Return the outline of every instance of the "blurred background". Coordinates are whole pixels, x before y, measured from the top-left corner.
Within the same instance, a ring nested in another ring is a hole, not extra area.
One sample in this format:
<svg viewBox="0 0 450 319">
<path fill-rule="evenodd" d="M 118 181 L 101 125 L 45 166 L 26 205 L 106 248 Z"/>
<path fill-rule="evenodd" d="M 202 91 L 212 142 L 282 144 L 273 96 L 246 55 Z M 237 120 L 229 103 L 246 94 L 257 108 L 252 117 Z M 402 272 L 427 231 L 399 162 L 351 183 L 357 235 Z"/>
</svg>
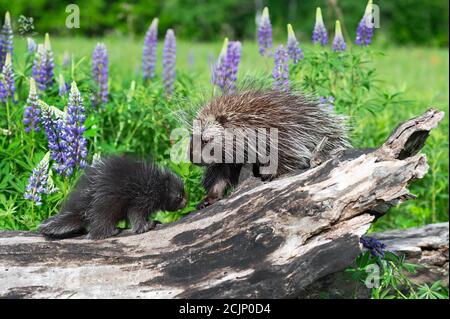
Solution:
<svg viewBox="0 0 450 319">
<path fill-rule="evenodd" d="M 260 12 L 265 5 L 269 7 L 275 38 L 284 37 L 286 23 L 292 23 L 299 39 L 310 39 L 315 17 L 313 13 L 317 6 L 321 6 L 326 25 L 331 25 L 338 17 L 344 25 L 344 33 L 352 38 L 367 2 L 363 0 L 311 0 L 307 1 L 287 0 L 171 0 L 160 1 L 138 0 L 133 1 L 93 0 L 61 1 L 49 0 L 0 0 L 0 12 L 10 11 L 13 16 L 23 15 L 34 18 L 36 30 L 44 30 L 54 35 L 104 36 L 124 34 L 128 36 L 145 33 L 153 17 L 159 17 L 159 29 L 174 28 L 178 37 L 188 40 L 211 41 L 226 36 L 240 40 L 254 38 L 256 13 Z M 421 45 L 444 47 L 448 45 L 449 1 L 445 0 L 380 0 L 375 2 L 380 8 L 380 31 L 376 39 L 380 44 Z M 81 9 L 81 29 L 68 29 L 63 27 L 67 16 L 65 9 L 69 3 L 76 3 Z"/>
</svg>

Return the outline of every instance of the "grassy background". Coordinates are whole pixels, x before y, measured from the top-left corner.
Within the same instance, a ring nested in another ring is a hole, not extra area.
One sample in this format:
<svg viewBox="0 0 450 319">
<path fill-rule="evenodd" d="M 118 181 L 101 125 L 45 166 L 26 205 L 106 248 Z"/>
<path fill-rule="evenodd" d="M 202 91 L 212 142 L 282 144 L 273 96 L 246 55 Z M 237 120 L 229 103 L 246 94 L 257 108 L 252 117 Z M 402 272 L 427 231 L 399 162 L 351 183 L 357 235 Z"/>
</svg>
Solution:
<svg viewBox="0 0 450 319">
<path fill-rule="evenodd" d="M 384 110 L 377 114 L 362 112 L 356 114 L 353 138 L 354 145 L 369 147 L 379 145 L 400 122 L 420 114 L 432 106 L 445 111 L 447 116 L 437 129 L 433 131 L 424 149 L 424 153 L 428 156 L 430 169 L 426 177 L 412 185 L 411 190 L 418 198 L 393 209 L 388 215 L 380 219 L 373 228 L 377 230 L 391 228 L 402 228 L 448 220 L 448 99 L 449 85 L 448 60 L 449 56 L 448 49 L 434 49 L 415 47 L 390 47 L 382 49 L 383 54 L 378 55 L 374 62 L 378 75 L 378 79 L 384 87 L 393 92 L 400 91 L 404 93 L 402 98 L 408 100 L 408 103 Z M 91 53 L 96 43 L 100 41 L 107 45 L 110 58 L 110 84 L 113 91 L 122 91 L 128 88 L 132 80 L 141 81 L 141 60 L 142 38 L 126 38 L 109 37 L 100 39 L 72 38 L 52 38 L 52 45 L 55 55 L 56 72 L 57 76 L 65 51 L 73 54 L 74 58 L 87 68 L 90 66 Z M 193 79 L 196 87 L 209 87 L 209 64 L 220 51 L 221 43 L 202 43 L 177 41 L 177 68 L 188 74 Z M 243 50 L 240 75 L 256 72 L 270 74 L 273 62 L 259 56 L 256 43 L 249 41 L 243 41 Z M 15 39 L 15 56 L 25 56 L 25 40 Z M 25 72 L 25 59 L 14 59 L 16 73 Z M 14 214 L 27 215 L 29 211 L 18 211 Z M 303 44 L 306 54 L 311 47 Z M 152 105 L 143 105 L 142 107 L 152 108 Z M 157 68 L 161 67 L 160 60 Z M 0 206 L 0 220 L 2 212 Z M 17 106 L 22 107 L 23 102 Z"/>
</svg>

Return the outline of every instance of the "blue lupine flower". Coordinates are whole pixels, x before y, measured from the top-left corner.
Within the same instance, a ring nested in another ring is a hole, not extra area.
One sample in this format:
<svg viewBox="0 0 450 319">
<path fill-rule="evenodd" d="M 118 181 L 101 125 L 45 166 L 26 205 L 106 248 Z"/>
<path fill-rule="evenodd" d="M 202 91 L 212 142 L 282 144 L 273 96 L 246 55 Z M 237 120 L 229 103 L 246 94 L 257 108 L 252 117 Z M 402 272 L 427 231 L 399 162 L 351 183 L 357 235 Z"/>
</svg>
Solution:
<svg viewBox="0 0 450 319">
<path fill-rule="evenodd" d="M 273 89 L 281 91 L 289 91 L 289 73 L 288 62 L 289 58 L 287 53 L 282 44 L 275 50 L 274 59 L 275 65 L 272 73 L 274 81 L 273 84 Z"/>
<path fill-rule="evenodd" d="M 156 61 L 157 53 L 157 47 L 158 25 L 158 18 L 154 18 L 150 26 L 145 35 L 144 42 L 142 57 L 142 67 L 144 80 L 147 79 L 153 78 L 155 74 Z"/>
<path fill-rule="evenodd" d="M 60 72 L 58 80 L 59 95 L 61 96 L 65 96 L 66 95 L 68 90 L 68 86 L 64 79 L 63 75 Z"/>
<path fill-rule="evenodd" d="M 45 70 L 47 82 L 47 87 L 49 87 L 52 83 L 53 85 L 54 77 L 54 63 L 53 52 L 51 46 L 49 35 L 47 32 L 45 35 L 44 46 L 46 55 L 45 64 Z"/>
<path fill-rule="evenodd" d="M 63 58 L 62 65 L 64 68 L 68 66 L 69 66 L 69 65 L 71 61 L 71 57 L 69 53 L 70 52 L 65 51 L 63 55 Z"/>
<path fill-rule="evenodd" d="M 222 89 L 225 85 L 224 86 L 225 76 L 224 78 L 225 70 L 225 62 L 228 46 L 228 38 L 225 38 L 223 44 L 221 51 L 217 60 L 217 62 L 212 65 L 211 74 L 211 83 L 218 86 Z"/>
<path fill-rule="evenodd" d="M 5 102 L 7 101 L 8 93 L 6 81 L 3 78 L 2 74 L 0 74 L 0 102 Z"/>
<path fill-rule="evenodd" d="M 355 44 L 362 46 L 368 46 L 372 42 L 372 38 L 374 33 L 373 16 L 372 14 L 373 8 L 372 0 L 369 0 L 365 10 L 364 16 L 363 16 L 358 25 L 356 32 L 356 37 Z"/>
<path fill-rule="evenodd" d="M 4 86 L 4 90 L 6 91 L 6 95 L 2 98 L 9 98 L 14 99 L 15 88 L 14 75 L 12 64 L 11 54 L 8 52 L 6 55 L 5 63 L 4 63 L 0 78 L 0 81 L 2 81 Z"/>
<path fill-rule="evenodd" d="M 44 45 L 40 44 L 39 44 L 37 48 L 37 51 L 33 62 L 32 71 L 32 75 L 37 84 L 38 88 L 43 91 L 46 89 L 47 85 L 47 80 L 45 68 L 46 61 L 46 57 Z"/>
<path fill-rule="evenodd" d="M 24 198 L 33 201 L 37 205 L 41 205 L 41 199 L 42 201 L 41 195 L 45 194 L 49 194 L 50 190 L 48 186 L 48 169 L 49 165 L 50 151 L 44 155 L 44 156 L 38 165 L 33 169 L 28 181 L 28 185 L 26 186 L 26 190 L 24 194 Z"/>
<path fill-rule="evenodd" d="M 312 41 L 314 44 L 319 43 L 323 46 L 327 45 L 328 41 L 328 36 L 326 28 L 324 24 L 320 7 L 319 6 L 316 10 L 316 19 L 314 28 L 312 36 Z"/>
<path fill-rule="evenodd" d="M 95 48 L 93 52 L 92 59 L 92 74 L 94 81 L 96 85 L 96 93 L 93 102 L 94 106 L 104 103 L 108 102 L 108 65 L 109 63 L 107 50 L 105 44 L 98 43 Z"/>
<path fill-rule="evenodd" d="M 304 57 L 303 52 L 299 45 L 299 43 L 296 37 L 293 29 L 291 24 L 288 24 L 287 27 L 288 31 L 287 50 L 289 56 L 293 61 L 294 64 L 297 64 Z"/>
<path fill-rule="evenodd" d="M 333 96 L 325 97 L 323 96 L 319 98 L 319 103 L 324 107 L 328 108 L 329 110 L 333 110 L 334 108 L 334 102 L 335 100 Z"/>
<path fill-rule="evenodd" d="M 40 131 L 39 123 L 40 117 L 40 109 L 38 103 L 38 97 L 35 82 L 33 78 L 30 78 L 30 86 L 29 93 L 26 105 L 25 104 L 23 119 L 23 123 L 25 127 L 25 132 L 29 133 L 32 129 L 37 132 Z"/>
<path fill-rule="evenodd" d="M 269 12 L 266 6 L 263 10 L 259 24 L 258 29 L 258 35 L 259 53 L 263 56 L 271 56 L 272 52 L 271 53 L 272 47 L 272 28 L 269 16 Z"/>
<path fill-rule="evenodd" d="M 165 90 L 168 95 L 173 94 L 175 76 L 176 74 L 175 66 L 176 64 L 176 41 L 174 33 L 172 29 L 168 29 L 166 33 L 163 50 L 163 78 Z"/>
<path fill-rule="evenodd" d="M 33 52 L 34 54 L 37 48 L 37 45 L 33 38 L 29 37 L 27 37 L 27 47 L 28 53 L 32 54 Z"/>
<path fill-rule="evenodd" d="M 212 83 L 218 86 L 225 93 L 232 93 L 235 91 L 236 87 L 237 74 L 241 56 L 241 43 L 238 41 L 231 41 L 229 42 L 227 38 L 225 38 L 222 50 L 219 56 L 217 63 L 213 66 L 212 73 Z"/>
<path fill-rule="evenodd" d="M 360 241 L 364 248 L 368 249 L 373 256 L 378 257 L 384 257 L 386 245 L 382 243 L 376 239 L 372 237 L 365 236 L 361 236 Z"/>
<path fill-rule="evenodd" d="M 8 53 L 10 54 L 12 59 L 13 51 L 13 34 L 11 24 L 10 12 L 6 12 L 5 15 L 5 20 L 2 28 L 0 34 L 0 70 L 2 69 L 5 63 L 6 57 Z"/>
<path fill-rule="evenodd" d="M 87 141 L 83 134 L 85 130 L 84 123 L 86 118 L 81 96 L 75 82 L 73 80 L 69 96 L 69 100 L 67 110 L 67 115 L 64 130 L 64 135 L 61 137 L 64 142 L 65 151 L 64 156 L 65 175 L 70 176 L 77 165 L 82 168 L 86 166 L 87 146 Z"/>
<path fill-rule="evenodd" d="M 346 44 L 342 33 L 340 23 L 338 19 L 336 22 L 335 32 L 335 36 L 333 40 L 332 50 L 336 52 L 340 52 L 345 51 L 346 48 Z"/>
<path fill-rule="evenodd" d="M 44 101 L 38 100 L 38 104 L 40 107 L 40 113 L 41 115 L 40 120 L 46 134 L 51 157 L 55 162 L 53 166 L 60 175 L 64 173 L 65 169 L 65 160 L 67 148 L 63 139 L 65 132 L 65 120 L 64 118 L 65 114 L 53 107 L 48 106 Z"/>
</svg>

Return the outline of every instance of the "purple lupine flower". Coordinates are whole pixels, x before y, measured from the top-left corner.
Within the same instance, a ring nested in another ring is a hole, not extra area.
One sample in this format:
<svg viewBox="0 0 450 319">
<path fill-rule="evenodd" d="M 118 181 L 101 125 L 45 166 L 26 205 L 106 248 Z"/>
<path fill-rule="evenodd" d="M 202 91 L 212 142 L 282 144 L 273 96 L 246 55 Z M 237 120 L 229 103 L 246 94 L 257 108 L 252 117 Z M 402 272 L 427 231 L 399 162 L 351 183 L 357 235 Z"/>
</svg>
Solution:
<svg viewBox="0 0 450 319">
<path fill-rule="evenodd" d="M 238 41 L 230 41 L 228 44 L 225 63 L 226 68 L 225 79 L 225 83 L 224 89 L 226 93 L 233 93 L 236 88 L 236 84 L 238 69 L 241 57 L 241 43 Z"/>
<path fill-rule="evenodd" d="M 5 15 L 5 19 L 0 35 L 0 69 L 4 68 L 3 67 L 8 53 L 10 54 L 12 59 L 13 51 L 13 34 L 11 24 L 10 13 L 6 11 Z"/>
<path fill-rule="evenodd" d="M 327 45 L 328 41 L 328 36 L 326 28 L 324 24 L 320 7 L 319 6 L 316 10 L 316 19 L 314 28 L 312 36 L 312 42 L 315 44 L 319 43 L 323 46 Z"/>
<path fill-rule="evenodd" d="M 144 80 L 148 79 L 153 78 L 155 74 L 155 70 L 157 53 L 157 47 L 158 25 L 158 18 L 154 18 L 150 26 L 145 35 L 144 42 L 142 57 L 142 64 L 143 76 Z"/>
<path fill-rule="evenodd" d="M 376 239 L 372 237 L 365 236 L 361 236 L 360 238 L 360 242 L 363 246 L 365 248 L 369 250 L 371 254 L 375 257 L 379 257 L 383 258 L 385 254 L 385 251 L 386 245 L 382 243 Z"/>
<path fill-rule="evenodd" d="M 237 74 L 240 61 L 241 53 L 241 43 L 238 41 L 231 41 L 229 42 L 227 38 L 225 38 L 223 46 L 217 62 L 213 67 L 212 72 L 212 76 L 211 80 L 213 84 L 218 86 L 225 93 L 232 93 L 235 91 L 236 87 L 235 83 L 237 79 Z"/>
<path fill-rule="evenodd" d="M 288 31 L 287 50 L 289 56 L 293 61 L 294 64 L 297 64 L 304 57 L 302 49 L 299 47 L 299 43 L 296 37 L 291 24 L 288 24 L 287 27 Z"/>
<path fill-rule="evenodd" d="M 62 67 L 63 65 L 64 69 L 65 67 L 69 66 L 71 59 L 69 52 L 65 51 L 63 55 Z"/>
<path fill-rule="evenodd" d="M 14 99 L 15 88 L 14 75 L 12 64 L 12 60 L 11 55 L 9 52 L 6 55 L 6 57 L 1 74 L 1 78 L 4 83 L 4 84 L 6 91 L 6 98 L 11 97 L 9 98 Z"/>
<path fill-rule="evenodd" d="M 49 164 L 50 152 L 47 152 L 37 166 L 33 169 L 28 181 L 28 185 L 26 186 L 26 190 L 24 194 L 24 198 L 33 201 L 37 205 L 41 205 L 41 201 L 42 199 L 41 195 L 45 194 L 49 194 L 50 190 L 48 186 L 48 170 Z"/>
<path fill-rule="evenodd" d="M 61 96 L 65 96 L 66 95 L 68 90 L 68 86 L 64 79 L 63 75 L 60 72 L 58 80 L 59 95 Z"/>
<path fill-rule="evenodd" d="M 271 56 L 272 54 L 271 49 L 272 51 L 272 28 L 269 16 L 269 12 L 266 6 L 263 10 L 260 20 L 257 32 L 258 34 L 259 53 L 263 56 Z"/>
<path fill-rule="evenodd" d="M 38 97 L 35 82 L 33 78 L 30 78 L 30 86 L 28 98 L 25 106 L 23 118 L 23 123 L 25 126 L 25 132 L 27 133 L 33 130 L 39 133 L 40 129 L 39 125 L 40 113 L 40 109 L 38 103 Z"/>
<path fill-rule="evenodd" d="M 319 99 L 319 103 L 324 107 L 329 109 L 327 110 L 333 110 L 334 108 L 334 102 L 335 100 L 333 96 L 325 97 L 326 96 L 321 96 Z"/>
<path fill-rule="evenodd" d="M 37 45 L 33 38 L 29 37 L 27 37 L 27 47 L 28 53 L 32 54 L 35 53 L 36 49 L 37 49 Z"/>
<path fill-rule="evenodd" d="M 83 134 L 85 130 L 84 123 L 86 118 L 81 96 L 75 82 L 73 81 L 70 89 L 66 120 L 63 138 L 65 149 L 64 163 L 65 175 L 70 176 L 77 165 L 82 168 L 86 166 L 87 146 L 87 141 Z"/>
<path fill-rule="evenodd" d="M 56 109 L 49 106 L 44 102 L 38 99 L 38 103 L 40 107 L 40 113 L 41 115 L 40 120 L 46 134 L 48 142 L 48 147 L 50 151 L 51 157 L 55 162 L 54 167 L 58 174 L 63 174 L 65 170 L 65 156 L 67 148 L 63 140 L 63 137 L 65 133 L 65 123 L 64 119 L 59 110 L 57 113 Z"/>
<path fill-rule="evenodd" d="M 165 38 L 163 50 L 163 77 L 166 94 L 172 94 L 176 71 L 175 69 L 176 59 L 176 41 L 174 33 L 172 29 L 168 29 Z"/>
<path fill-rule="evenodd" d="M 8 94 L 7 86 L 5 80 L 4 80 L 2 75 L 0 73 L 0 102 L 6 102 Z"/>
<path fill-rule="evenodd" d="M 224 66 L 227 53 L 228 45 L 228 38 L 225 37 L 221 51 L 217 60 L 217 62 L 213 63 L 212 62 L 211 73 L 211 83 L 218 86 L 222 89 L 224 86 L 224 71 L 225 67 Z"/>
<path fill-rule="evenodd" d="M 95 48 L 93 52 L 92 59 L 92 73 L 93 79 L 96 85 L 96 93 L 94 97 L 93 102 L 94 106 L 101 105 L 99 104 L 108 102 L 108 65 L 109 63 L 107 49 L 104 44 L 98 43 Z"/>
<path fill-rule="evenodd" d="M 275 65 L 272 73 L 274 81 L 273 84 L 273 89 L 281 91 L 289 91 L 289 72 L 288 65 L 289 57 L 282 44 L 275 50 L 274 59 Z"/>
<path fill-rule="evenodd" d="M 46 75 L 46 82 L 47 80 L 46 86 L 48 87 L 53 84 L 54 80 L 54 65 L 53 52 L 51 46 L 49 35 L 47 32 L 45 35 L 44 45 L 46 57 L 44 67 Z"/>
<path fill-rule="evenodd" d="M 362 46 L 368 46 L 372 42 L 372 38 L 374 33 L 373 13 L 373 7 L 372 0 L 369 0 L 367 5 L 365 11 L 364 15 L 358 25 L 356 32 L 356 37 L 355 44 Z"/>
<path fill-rule="evenodd" d="M 341 52 L 346 50 L 346 45 L 341 29 L 340 22 L 338 19 L 336 22 L 335 31 L 335 35 L 333 41 L 332 50 L 336 52 Z"/>
<path fill-rule="evenodd" d="M 37 51 L 33 62 L 32 71 L 32 76 L 36 82 L 39 89 L 40 90 L 44 91 L 46 89 L 47 85 L 47 80 L 45 68 L 46 61 L 46 57 L 44 45 L 40 44 L 39 44 L 37 48 Z"/>
</svg>

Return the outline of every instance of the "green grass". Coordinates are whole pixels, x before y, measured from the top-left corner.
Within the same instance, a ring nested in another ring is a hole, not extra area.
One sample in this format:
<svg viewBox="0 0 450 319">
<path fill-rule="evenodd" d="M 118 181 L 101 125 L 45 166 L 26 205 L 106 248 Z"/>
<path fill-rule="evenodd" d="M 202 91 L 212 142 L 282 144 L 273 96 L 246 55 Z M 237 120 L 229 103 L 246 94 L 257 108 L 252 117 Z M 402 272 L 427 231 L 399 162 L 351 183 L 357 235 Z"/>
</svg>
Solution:
<svg viewBox="0 0 450 319">
<path fill-rule="evenodd" d="M 355 146 L 378 146 L 400 122 L 422 113 L 431 106 L 447 112 L 445 118 L 438 128 L 432 132 L 423 151 L 428 157 L 430 169 L 425 178 L 412 184 L 411 191 L 419 197 L 393 209 L 376 223 L 373 229 L 402 228 L 448 220 L 448 102 L 449 82 L 448 49 L 406 48 L 389 47 L 380 49 L 384 54 L 376 56 L 374 63 L 377 73 L 377 78 L 385 89 L 392 92 L 403 92 L 402 98 L 409 102 L 388 108 L 375 114 L 363 111 L 354 114 L 355 124 L 353 138 Z M 99 40 L 107 45 L 110 56 L 110 80 L 112 91 L 123 93 L 129 86 L 132 80 L 140 81 L 140 68 L 142 39 L 120 38 L 109 37 L 104 39 L 64 38 L 52 39 L 52 46 L 55 53 L 56 75 L 65 51 L 73 54 L 77 61 L 84 57 L 80 64 L 89 69 L 91 51 Z M 177 67 L 193 79 L 193 84 L 195 88 L 209 87 L 210 68 L 209 62 L 216 57 L 221 48 L 221 43 L 195 43 L 181 41 L 177 42 Z M 243 42 L 242 62 L 240 68 L 240 76 L 249 73 L 270 74 L 272 65 L 270 61 L 259 56 L 255 42 Z M 9 199 L 0 204 L 0 228 L 27 228 L 30 223 L 1 223 L 2 217 L 12 210 L 8 205 L 14 206 L 14 198 L 19 198 L 23 195 L 18 193 L 14 197 L 12 191 L 8 190 Z M 15 56 L 23 56 L 25 51 L 25 40 L 15 39 Z M 24 69 L 24 59 L 15 59 L 15 67 L 18 72 Z M 15 215 L 25 216 L 31 213 L 22 207 L 13 211 Z M 144 99 L 149 105 L 136 107 L 151 107 L 151 103 L 159 103 L 158 99 Z M 31 159 L 22 167 L 28 167 L 37 161 Z M 10 158 L 0 158 L 3 161 L 12 160 L 13 153 Z M 25 175 L 17 178 L 26 179 L 31 169 Z M 158 60 L 158 73 L 162 64 Z M 23 106 L 23 100 L 18 106 Z"/>
</svg>

